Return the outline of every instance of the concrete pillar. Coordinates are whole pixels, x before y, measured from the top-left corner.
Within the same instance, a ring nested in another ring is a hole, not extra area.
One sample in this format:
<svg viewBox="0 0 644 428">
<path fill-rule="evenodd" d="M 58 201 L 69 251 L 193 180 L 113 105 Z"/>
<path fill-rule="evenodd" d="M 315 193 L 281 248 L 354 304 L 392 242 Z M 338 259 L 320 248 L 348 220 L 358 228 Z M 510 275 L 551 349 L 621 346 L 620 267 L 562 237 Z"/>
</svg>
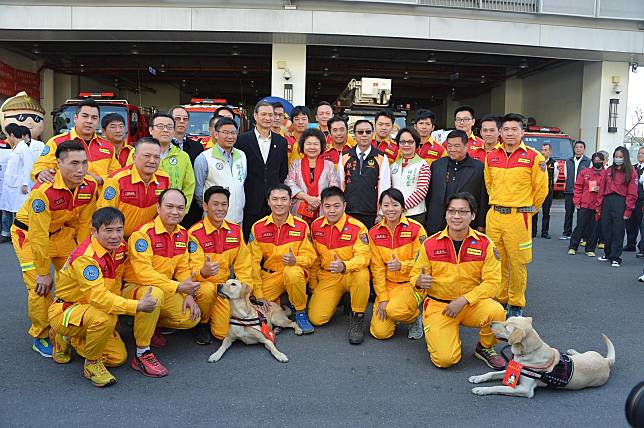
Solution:
<svg viewBox="0 0 644 428">
<path fill-rule="evenodd" d="M 306 75 L 306 44 L 295 44 L 275 43 L 272 45 L 271 86 L 271 95 L 281 97 L 287 99 L 294 105 L 305 105 Z"/>
<path fill-rule="evenodd" d="M 523 109 L 523 80 L 515 78 L 512 78 L 507 80 L 502 84 L 492 89 L 490 99 L 491 113 L 501 116 L 507 113 L 522 113 Z"/>
<path fill-rule="evenodd" d="M 55 89 L 54 84 L 54 71 L 50 69 L 43 69 L 40 73 L 40 77 L 41 81 L 40 86 L 40 102 L 45 111 L 43 133 L 39 138 L 45 143 L 53 134 L 52 115 L 50 114 L 56 106 L 54 102 L 54 93 Z"/>
<path fill-rule="evenodd" d="M 55 73 L 54 78 L 54 103 L 55 107 L 62 105 L 67 99 L 78 98 L 79 92 L 79 77 L 75 75 L 71 75 L 59 73 Z"/>
<path fill-rule="evenodd" d="M 624 130 L 626 123 L 626 114 L 629 79 L 629 64 L 625 62 L 605 62 L 588 62 L 584 64 L 581 115 L 581 139 L 585 141 L 589 152 L 600 150 L 606 150 L 612 155 L 613 149 L 624 143 Z M 617 132 L 608 132 L 610 99 L 620 100 L 617 106 Z M 615 84 L 619 80 L 618 88 L 617 90 Z"/>
</svg>

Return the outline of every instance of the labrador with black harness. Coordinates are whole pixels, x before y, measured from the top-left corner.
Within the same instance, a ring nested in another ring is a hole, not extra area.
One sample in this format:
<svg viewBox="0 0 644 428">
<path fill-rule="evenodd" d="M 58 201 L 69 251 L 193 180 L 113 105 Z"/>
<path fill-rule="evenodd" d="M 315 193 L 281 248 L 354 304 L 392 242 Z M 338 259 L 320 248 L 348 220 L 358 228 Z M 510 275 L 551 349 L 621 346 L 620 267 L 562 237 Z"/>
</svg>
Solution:
<svg viewBox="0 0 644 428">
<path fill-rule="evenodd" d="M 293 328 L 296 335 L 301 335 L 302 331 L 297 324 L 289 319 L 287 314 L 277 303 L 269 302 L 263 304 L 257 303 L 251 303 L 251 287 L 235 279 L 229 279 L 226 283 L 217 285 L 217 294 L 229 301 L 231 313 L 229 330 L 219 349 L 208 358 L 208 362 L 215 362 L 219 360 L 234 341 L 239 340 L 248 345 L 260 343 L 264 345 L 277 360 L 284 363 L 288 362 L 288 357 L 277 349 L 275 345 L 275 333 L 272 327 Z"/>
<path fill-rule="evenodd" d="M 603 385 L 608 381 L 611 369 L 615 362 L 615 348 L 607 336 L 602 335 L 608 350 L 606 357 L 594 351 L 580 353 L 572 349 L 567 350 L 566 354 L 561 354 L 558 350 L 547 345 L 539 336 L 532 326 L 532 317 L 512 317 L 503 322 L 492 322 L 490 326 L 495 336 L 501 340 L 507 340 L 513 354 L 512 360 L 508 359 L 508 369 L 504 371 L 489 372 L 483 375 L 470 377 L 468 382 L 476 384 L 494 380 L 503 380 L 504 386 L 478 387 L 472 389 L 473 393 L 479 395 L 497 394 L 533 398 L 535 387 L 547 387 L 574 390 Z"/>
</svg>

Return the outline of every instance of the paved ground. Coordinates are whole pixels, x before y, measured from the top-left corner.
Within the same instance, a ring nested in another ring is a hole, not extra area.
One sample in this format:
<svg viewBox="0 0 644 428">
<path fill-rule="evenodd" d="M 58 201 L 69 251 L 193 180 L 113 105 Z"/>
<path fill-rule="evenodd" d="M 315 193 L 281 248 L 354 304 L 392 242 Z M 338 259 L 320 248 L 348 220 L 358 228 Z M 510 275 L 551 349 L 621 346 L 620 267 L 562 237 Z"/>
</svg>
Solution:
<svg viewBox="0 0 644 428">
<path fill-rule="evenodd" d="M 561 201 L 556 201 L 552 229 L 554 240 L 535 240 L 535 260 L 529 267 L 528 312 L 543 339 L 555 348 L 606 351 L 599 333 L 605 332 L 616 344 L 617 362 L 610 381 L 603 388 L 571 392 L 538 390 L 533 400 L 498 396 L 479 397 L 471 394 L 467 377 L 488 371 L 471 353 L 478 337 L 473 330 L 462 329 L 464 356 L 459 366 L 446 370 L 436 369 L 428 360 L 424 342 L 408 341 L 405 330 L 400 330 L 393 339 L 381 343 L 369 337 L 362 346 L 350 346 L 346 339 L 347 319 L 338 313 L 331 325 L 303 338 L 287 332 L 278 337 L 278 347 L 291 358 L 288 364 L 277 363 L 263 347 L 235 344 L 217 364 L 206 364 L 206 358 L 219 346 L 200 347 L 193 344 L 187 332 L 169 336 L 169 346 L 157 354 L 170 370 L 169 377 L 149 380 L 125 366 L 113 370 L 120 383 L 103 391 L 93 387 L 81 375 L 82 362 L 78 357 L 67 366 L 57 366 L 30 350 L 25 292 L 18 275 L 18 266 L 10 245 L 0 245 L 0 270 L 3 274 L 4 298 L 0 300 L 0 350 L 0 426 L 176 426 L 187 423 L 196 426 L 227 424 L 234 426 L 420 426 L 488 426 L 495 423 L 501 426 L 626 426 L 622 406 L 631 387 L 644 378 L 642 324 L 644 285 L 636 281 L 644 264 L 628 252 L 620 270 L 581 255 L 567 256 L 566 243 L 557 239 L 562 226 Z M 130 352 L 134 349 L 130 331 L 126 329 L 124 336 Z"/>
</svg>

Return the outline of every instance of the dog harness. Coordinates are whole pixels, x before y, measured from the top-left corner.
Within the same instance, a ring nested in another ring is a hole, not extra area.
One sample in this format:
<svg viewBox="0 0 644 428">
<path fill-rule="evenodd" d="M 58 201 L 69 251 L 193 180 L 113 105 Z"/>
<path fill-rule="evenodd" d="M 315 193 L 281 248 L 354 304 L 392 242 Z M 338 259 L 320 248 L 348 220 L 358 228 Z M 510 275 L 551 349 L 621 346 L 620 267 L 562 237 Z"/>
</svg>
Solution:
<svg viewBox="0 0 644 428">
<path fill-rule="evenodd" d="M 275 335 L 268 323 L 267 318 L 261 308 L 261 305 L 257 303 L 253 303 L 253 306 L 256 311 L 258 316 L 255 318 L 240 318 L 232 316 L 231 315 L 229 323 L 237 326 L 254 328 L 262 333 L 269 340 L 274 343 L 275 341 Z"/>
<path fill-rule="evenodd" d="M 521 371 L 521 375 L 543 382 L 550 388 L 563 388 L 567 386 L 573 376 L 574 370 L 574 364 L 569 355 L 557 351 L 560 356 L 559 361 L 550 372 L 544 372 L 524 365 Z M 510 361 L 503 351 L 511 345 L 507 345 L 503 349 L 501 353 L 506 362 Z"/>
</svg>

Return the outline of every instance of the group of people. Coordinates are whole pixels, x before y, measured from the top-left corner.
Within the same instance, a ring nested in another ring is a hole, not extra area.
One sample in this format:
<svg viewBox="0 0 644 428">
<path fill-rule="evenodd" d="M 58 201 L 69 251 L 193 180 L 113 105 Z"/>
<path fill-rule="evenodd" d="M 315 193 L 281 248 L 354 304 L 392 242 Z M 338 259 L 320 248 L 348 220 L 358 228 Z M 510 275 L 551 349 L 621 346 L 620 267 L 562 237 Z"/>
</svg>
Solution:
<svg viewBox="0 0 644 428">
<path fill-rule="evenodd" d="M 163 330 L 194 329 L 198 345 L 226 337 L 230 318 L 229 302 L 217 292 L 217 285 L 233 277 L 251 287 L 256 306 L 281 299 L 293 308 L 295 321 L 305 334 L 329 322 L 341 302 L 350 313 L 348 341 L 355 345 L 363 342 L 370 293 L 375 300 L 369 329 L 372 337 L 383 340 L 393 336 L 397 323 L 408 324 L 410 339 L 425 338 L 431 361 L 440 368 L 454 365 L 461 359 L 460 324 L 481 329 L 474 355 L 494 369 L 503 369 L 505 362 L 495 351 L 490 322 L 523 314 L 528 265 L 532 257 L 532 218 L 548 197 L 547 163 L 542 154 L 523 144 L 524 122 L 519 114 L 481 117 L 481 139 L 473 135 L 474 111 L 465 105 L 455 111 L 455 128 L 443 144 L 432 139 L 436 116 L 429 110 L 417 110 L 412 126 L 402 128 L 392 140 L 394 114 L 385 110 L 377 114 L 374 121 L 360 120 L 353 125 L 355 140 L 348 134 L 347 123 L 325 102 L 316 107 L 317 125 L 309 125 L 311 114 L 307 106 L 294 107 L 287 131 L 282 106 L 261 102 L 254 107 L 254 128 L 240 135 L 232 110 L 222 106 L 210 121 L 210 139 L 199 142 L 186 135 L 190 114 L 180 105 L 150 118 L 150 135 L 128 146 L 122 117 L 107 114 L 102 120 L 105 139 L 95 135 L 101 109 L 89 98 L 78 105 L 72 131 L 49 139 L 31 171 L 35 185 L 14 219 L 10 234 L 27 289 L 33 349 L 60 364 L 70 362 L 72 346 L 85 360 L 84 375 L 99 387 L 116 382 L 105 366 L 123 365 L 128 357 L 116 327 L 119 314 L 133 316 L 136 351 L 129 365 L 146 376 L 163 377 L 169 373 L 150 349 L 168 344 Z M 600 181 L 607 202 L 620 190 Z"/>
</svg>

